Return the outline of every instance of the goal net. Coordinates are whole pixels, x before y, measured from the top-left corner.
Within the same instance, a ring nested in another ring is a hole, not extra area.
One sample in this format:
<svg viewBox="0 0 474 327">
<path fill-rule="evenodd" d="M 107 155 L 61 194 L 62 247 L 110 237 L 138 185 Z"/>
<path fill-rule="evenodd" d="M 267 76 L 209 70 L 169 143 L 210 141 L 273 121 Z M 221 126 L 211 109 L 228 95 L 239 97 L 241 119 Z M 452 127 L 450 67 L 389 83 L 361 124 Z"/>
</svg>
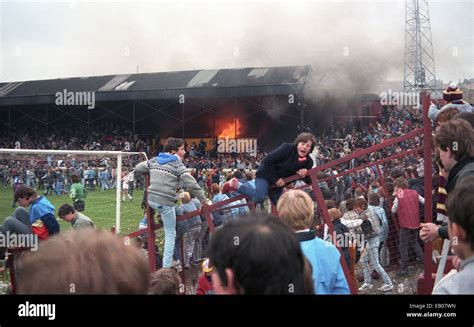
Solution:
<svg viewBox="0 0 474 327">
<path fill-rule="evenodd" d="M 0 189 L 0 222 L 12 213 L 17 204 L 13 202 L 13 192 L 20 185 L 25 185 L 34 189 L 39 195 L 46 196 L 55 207 L 56 217 L 58 208 L 63 204 L 67 203 L 73 205 L 74 191 L 73 183 L 80 183 L 85 191 L 85 207 L 83 213 L 91 218 L 99 229 L 114 229 L 117 234 L 126 234 L 137 229 L 144 212 L 142 208 L 143 191 L 145 186 L 143 177 L 134 177 L 133 170 L 136 164 L 148 159 L 144 152 L 96 151 L 17 149 L 0 149 L 0 181 L 3 185 Z M 60 221 L 61 228 L 70 228 L 70 224 Z"/>
</svg>

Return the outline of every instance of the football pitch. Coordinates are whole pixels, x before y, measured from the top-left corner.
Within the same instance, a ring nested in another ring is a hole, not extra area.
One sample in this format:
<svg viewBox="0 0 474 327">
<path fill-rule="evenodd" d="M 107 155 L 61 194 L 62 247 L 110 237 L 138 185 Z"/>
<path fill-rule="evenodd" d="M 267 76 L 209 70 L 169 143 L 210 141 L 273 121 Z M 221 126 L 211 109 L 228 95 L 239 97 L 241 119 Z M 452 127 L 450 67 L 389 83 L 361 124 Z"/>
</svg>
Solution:
<svg viewBox="0 0 474 327">
<path fill-rule="evenodd" d="M 116 198 L 116 194 L 115 189 L 108 190 L 103 192 L 96 187 L 96 191 L 87 193 L 86 204 L 85 211 L 83 213 L 92 219 L 96 225 L 98 229 L 109 230 L 115 226 Z M 133 199 L 131 202 L 128 198 L 125 202 L 121 202 L 121 223 L 120 234 L 124 235 L 132 232 L 138 230 L 139 221 L 143 218 L 144 214 L 141 206 L 143 195 L 143 190 L 135 190 L 133 194 Z M 5 188 L 0 186 L 0 225 L 4 219 L 12 214 L 15 209 L 12 207 L 13 197 L 13 192 L 11 187 Z M 47 197 L 55 207 L 55 214 L 60 224 L 61 232 L 71 228 L 71 224 L 58 218 L 57 213 L 60 206 L 66 203 L 73 204 L 68 195 L 57 196 L 54 194 Z M 37 189 L 38 195 L 43 195 L 43 191 Z"/>
</svg>

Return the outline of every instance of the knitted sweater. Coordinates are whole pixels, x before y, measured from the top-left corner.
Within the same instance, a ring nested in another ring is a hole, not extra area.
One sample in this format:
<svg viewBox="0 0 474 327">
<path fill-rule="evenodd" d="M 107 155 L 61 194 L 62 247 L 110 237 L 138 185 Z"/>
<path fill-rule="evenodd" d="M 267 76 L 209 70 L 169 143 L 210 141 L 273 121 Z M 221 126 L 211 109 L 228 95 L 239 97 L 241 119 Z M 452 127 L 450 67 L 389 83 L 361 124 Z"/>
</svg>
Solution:
<svg viewBox="0 0 474 327">
<path fill-rule="evenodd" d="M 151 160 L 139 163 L 135 168 L 135 174 L 146 173 L 150 173 L 150 185 L 148 191 L 148 201 L 168 206 L 175 206 L 177 201 L 177 189 L 181 186 L 193 196 L 198 198 L 203 203 L 207 201 L 203 191 L 178 157 L 168 153 L 161 153 L 156 157 L 152 158 Z"/>
</svg>

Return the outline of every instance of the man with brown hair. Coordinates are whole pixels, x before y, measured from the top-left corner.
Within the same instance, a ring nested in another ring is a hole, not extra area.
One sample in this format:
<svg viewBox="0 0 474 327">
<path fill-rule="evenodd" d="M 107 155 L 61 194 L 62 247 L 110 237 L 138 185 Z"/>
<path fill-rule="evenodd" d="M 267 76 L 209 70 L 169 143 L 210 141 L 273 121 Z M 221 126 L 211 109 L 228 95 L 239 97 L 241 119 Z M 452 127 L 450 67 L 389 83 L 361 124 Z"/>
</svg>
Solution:
<svg viewBox="0 0 474 327">
<path fill-rule="evenodd" d="M 313 161 L 310 155 L 314 149 L 316 142 L 314 135 L 310 133 L 300 133 L 293 143 L 284 143 L 268 154 L 266 156 L 256 172 L 255 188 L 246 186 L 234 179 L 231 182 L 231 186 L 237 189 L 239 193 L 252 197 L 253 201 L 257 203 L 263 202 L 267 196 L 275 206 L 283 192 L 284 185 L 286 185 L 284 179 L 297 174 L 302 178 L 306 177 L 307 171 L 313 167 Z M 272 184 L 276 184 L 277 188 L 271 188 Z"/>
<path fill-rule="evenodd" d="M 179 295 L 182 283 L 179 274 L 176 270 L 169 268 L 163 268 L 151 274 L 150 286 L 148 294 L 153 295 Z"/>
<path fill-rule="evenodd" d="M 446 189 L 448 193 L 453 190 L 458 179 L 470 175 L 474 175 L 474 130 L 466 120 L 462 119 L 454 119 L 447 123 L 438 130 L 435 136 L 436 145 L 440 153 L 440 158 L 445 168 L 449 173 Z"/>
<path fill-rule="evenodd" d="M 148 265 L 142 253 L 132 245 L 126 245 L 124 240 L 109 232 L 92 229 L 85 229 L 77 231 L 70 231 L 51 238 L 40 245 L 38 251 L 27 253 L 19 259 L 18 294 L 146 294 L 149 286 L 149 276 Z"/>
<path fill-rule="evenodd" d="M 458 114 L 461 113 L 459 109 L 455 107 L 448 107 L 437 115 L 436 121 L 436 130 L 438 130 L 438 129 L 449 121 Z"/>
<path fill-rule="evenodd" d="M 78 230 L 84 228 L 94 228 L 96 227 L 92 219 L 85 215 L 75 210 L 71 205 L 67 204 L 63 204 L 58 210 L 58 214 L 59 218 L 71 223 L 73 229 Z"/>
<path fill-rule="evenodd" d="M 447 195 L 454 190 L 457 183 L 461 178 L 474 175 L 474 130 L 469 121 L 473 121 L 467 113 L 463 113 L 457 116 L 439 129 L 435 136 L 435 142 L 440 156 L 440 160 L 446 171 L 449 173 L 445 188 Z M 441 237 L 448 240 L 448 230 L 446 226 L 438 226 L 432 223 L 423 223 L 420 232 L 420 236 L 424 242 L 433 242 L 437 237 Z M 463 118 L 467 116 L 468 120 Z"/>
</svg>

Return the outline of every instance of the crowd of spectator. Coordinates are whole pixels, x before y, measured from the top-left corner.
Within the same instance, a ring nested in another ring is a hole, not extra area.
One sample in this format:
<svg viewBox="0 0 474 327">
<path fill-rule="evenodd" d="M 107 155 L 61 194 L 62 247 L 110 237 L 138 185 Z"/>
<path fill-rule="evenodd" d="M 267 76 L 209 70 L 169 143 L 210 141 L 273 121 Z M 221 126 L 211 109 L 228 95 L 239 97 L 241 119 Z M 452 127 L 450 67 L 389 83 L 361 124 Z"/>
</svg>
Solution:
<svg viewBox="0 0 474 327">
<path fill-rule="evenodd" d="M 145 199 L 161 218 L 165 233 L 165 245 L 161 270 L 132 287 L 135 276 L 145 275 L 142 260 L 132 259 L 132 251 L 126 250 L 131 262 L 141 269 L 132 269 L 128 286 L 121 291 L 112 279 L 98 289 L 84 287 L 81 292 L 176 294 L 182 292 L 179 276 L 173 271 L 202 264 L 203 273 L 198 284 L 199 294 L 350 294 L 350 284 L 361 282 L 358 286 L 359 291 L 368 293 L 373 287 L 374 270 L 382 282 L 377 291 L 389 292 L 395 289 L 393 277 L 385 269 L 399 259 L 397 278 L 407 278 L 409 261 L 421 265 L 423 257 L 422 241 L 432 241 L 430 224 L 437 224 L 437 233 L 441 236 L 447 222 L 451 228 L 448 237 L 455 237 L 456 243 L 451 251 L 461 259 L 461 266 L 434 289 L 438 293 L 455 293 L 472 292 L 472 264 L 474 256 L 472 241 L 472 211 L 463 194 L 472 194 L 474 167 L 474 134 L 471 117 L 459 117 L 456 111 L 437 114 L 436 123 L 434 175 L 449 173 L 444 192 L 434 192 L 433 203 L 425 203 L 422 179 L 424 175 L 422 152 L 417 152 L 381 165 L 382 177 L 374 166 L 340 177 L 331 178 L 339 172 L 329 169 L 319 173 L 318 177 L 335 235 L 329 235 L 328 224 L 315 204 L 315 196 L 304 180 L 307 170 L 299 163 L 291 167 L 300 169 L 286 175 L 299 174 L 302 180 L 287 185 L 281 178 L 275 184 L 283 191 L 271 199 L 279 214 L 278 218 L 270 215 L 250 213 L 245 200 L 237 200 L 212 211 L 212 222 L 217 231 L 210 240 L 208 232 L 209 222 L 198 210 L 241 195 L 243 189 L 258 188 L 263 165 L 272 173 L 278 169 L 275 152 L 253 156 L 238 154 L 218 154 L 214 151 L 205 152 L 202 146 L 188 145 L 179 139 L 169 139 L 164 149 L 151 143 L 142 142 L 136 136 L 130 148 L 124 149 L 127 137 L 107 141 L 95 134 L 96 142 L 88 137 L 62 140 L 48 139 L 46 145 L 56 148 L 111 149 L 157 151 L 152 160 L 137 164 L 132 160 L 126 164 L 126 169 L 134 172 L 134 178 L 126 181 L 134 183 L 144 174 L 150 174 L 151 183 Z M 68 176 L 78 176 L 91 192 L 97 184 L 105 191 L 114 177 L 114 160 L 101 162 L 95 167 L 71 160 L 56 165 L 52 162 L 31 164 L 3 162 L 2 176 L 5 187 L 9 181 L 16 187 L 13 206 L 18 200 L 22 206 L 44 205 L 48 221 L 38 212 L 38 221 L 43 222 L 50 235 L 57 234 L 59 230 L 50 231 L 51 206 L 47 200 L 34 192 L 35 182 L 48 196 L 50 191 L 67 192 Z M 294 144 L 286 145 L 287 154 L 299 153 L 308 141 L 314 159 L 305 163 L 323 164 L 422 127 L 421 111 L 384 108 L 378 120 L 370 123 L 362 130 L 352 129 L 350 125 L 335 124 L 326 137 L 297 139 Z M 421 136 L 408 140 L 341 165 L 337 170 L 342 171 L 381 159 L 421 145 Z M 24 268 L 28 271 L 42 254 L 48 260 L 55 260 L 45 248 L 25 258 Z M 81 218 L 84 224 L 94 225 L 71 208 L 62 209 L 62 218 L 68 221 Z M 434 217 L 422 216 L 422 205 L 434 205 Z M 43 293 L 44 289 L 31 287 L 26 283 L 23 292 Z M 177 221 L 176 216 L 194 212 L 196 216 Z M 57 284 L 53 293 L 65 293 L 65 285 Z M 435 179 L 433 192 L 444 185 L 442 181 Z M 292 159 L 303 163 L 309 152 Z M 340 236 L 348 242 L 335 243 L 334 236 Z M 29 139 L 22 137 L 19 142 L 33 146 Z M 65 236 L 73 247 L 75 236 Z M 20 179 L 32 189 L 17 185 Z M 450 195 L 446 205 L 441 194 Z M 454 191 L 457 184 L 464 192 Z M 420 224 L 423 218 L 425 226 L 420 230 Z M 446 219 L 438 219 L 441 211 Z M 335 247 L 341 247 L 343 257 Z M 149 286 L 145 291 L 144 280 Z"/>
</svg>

